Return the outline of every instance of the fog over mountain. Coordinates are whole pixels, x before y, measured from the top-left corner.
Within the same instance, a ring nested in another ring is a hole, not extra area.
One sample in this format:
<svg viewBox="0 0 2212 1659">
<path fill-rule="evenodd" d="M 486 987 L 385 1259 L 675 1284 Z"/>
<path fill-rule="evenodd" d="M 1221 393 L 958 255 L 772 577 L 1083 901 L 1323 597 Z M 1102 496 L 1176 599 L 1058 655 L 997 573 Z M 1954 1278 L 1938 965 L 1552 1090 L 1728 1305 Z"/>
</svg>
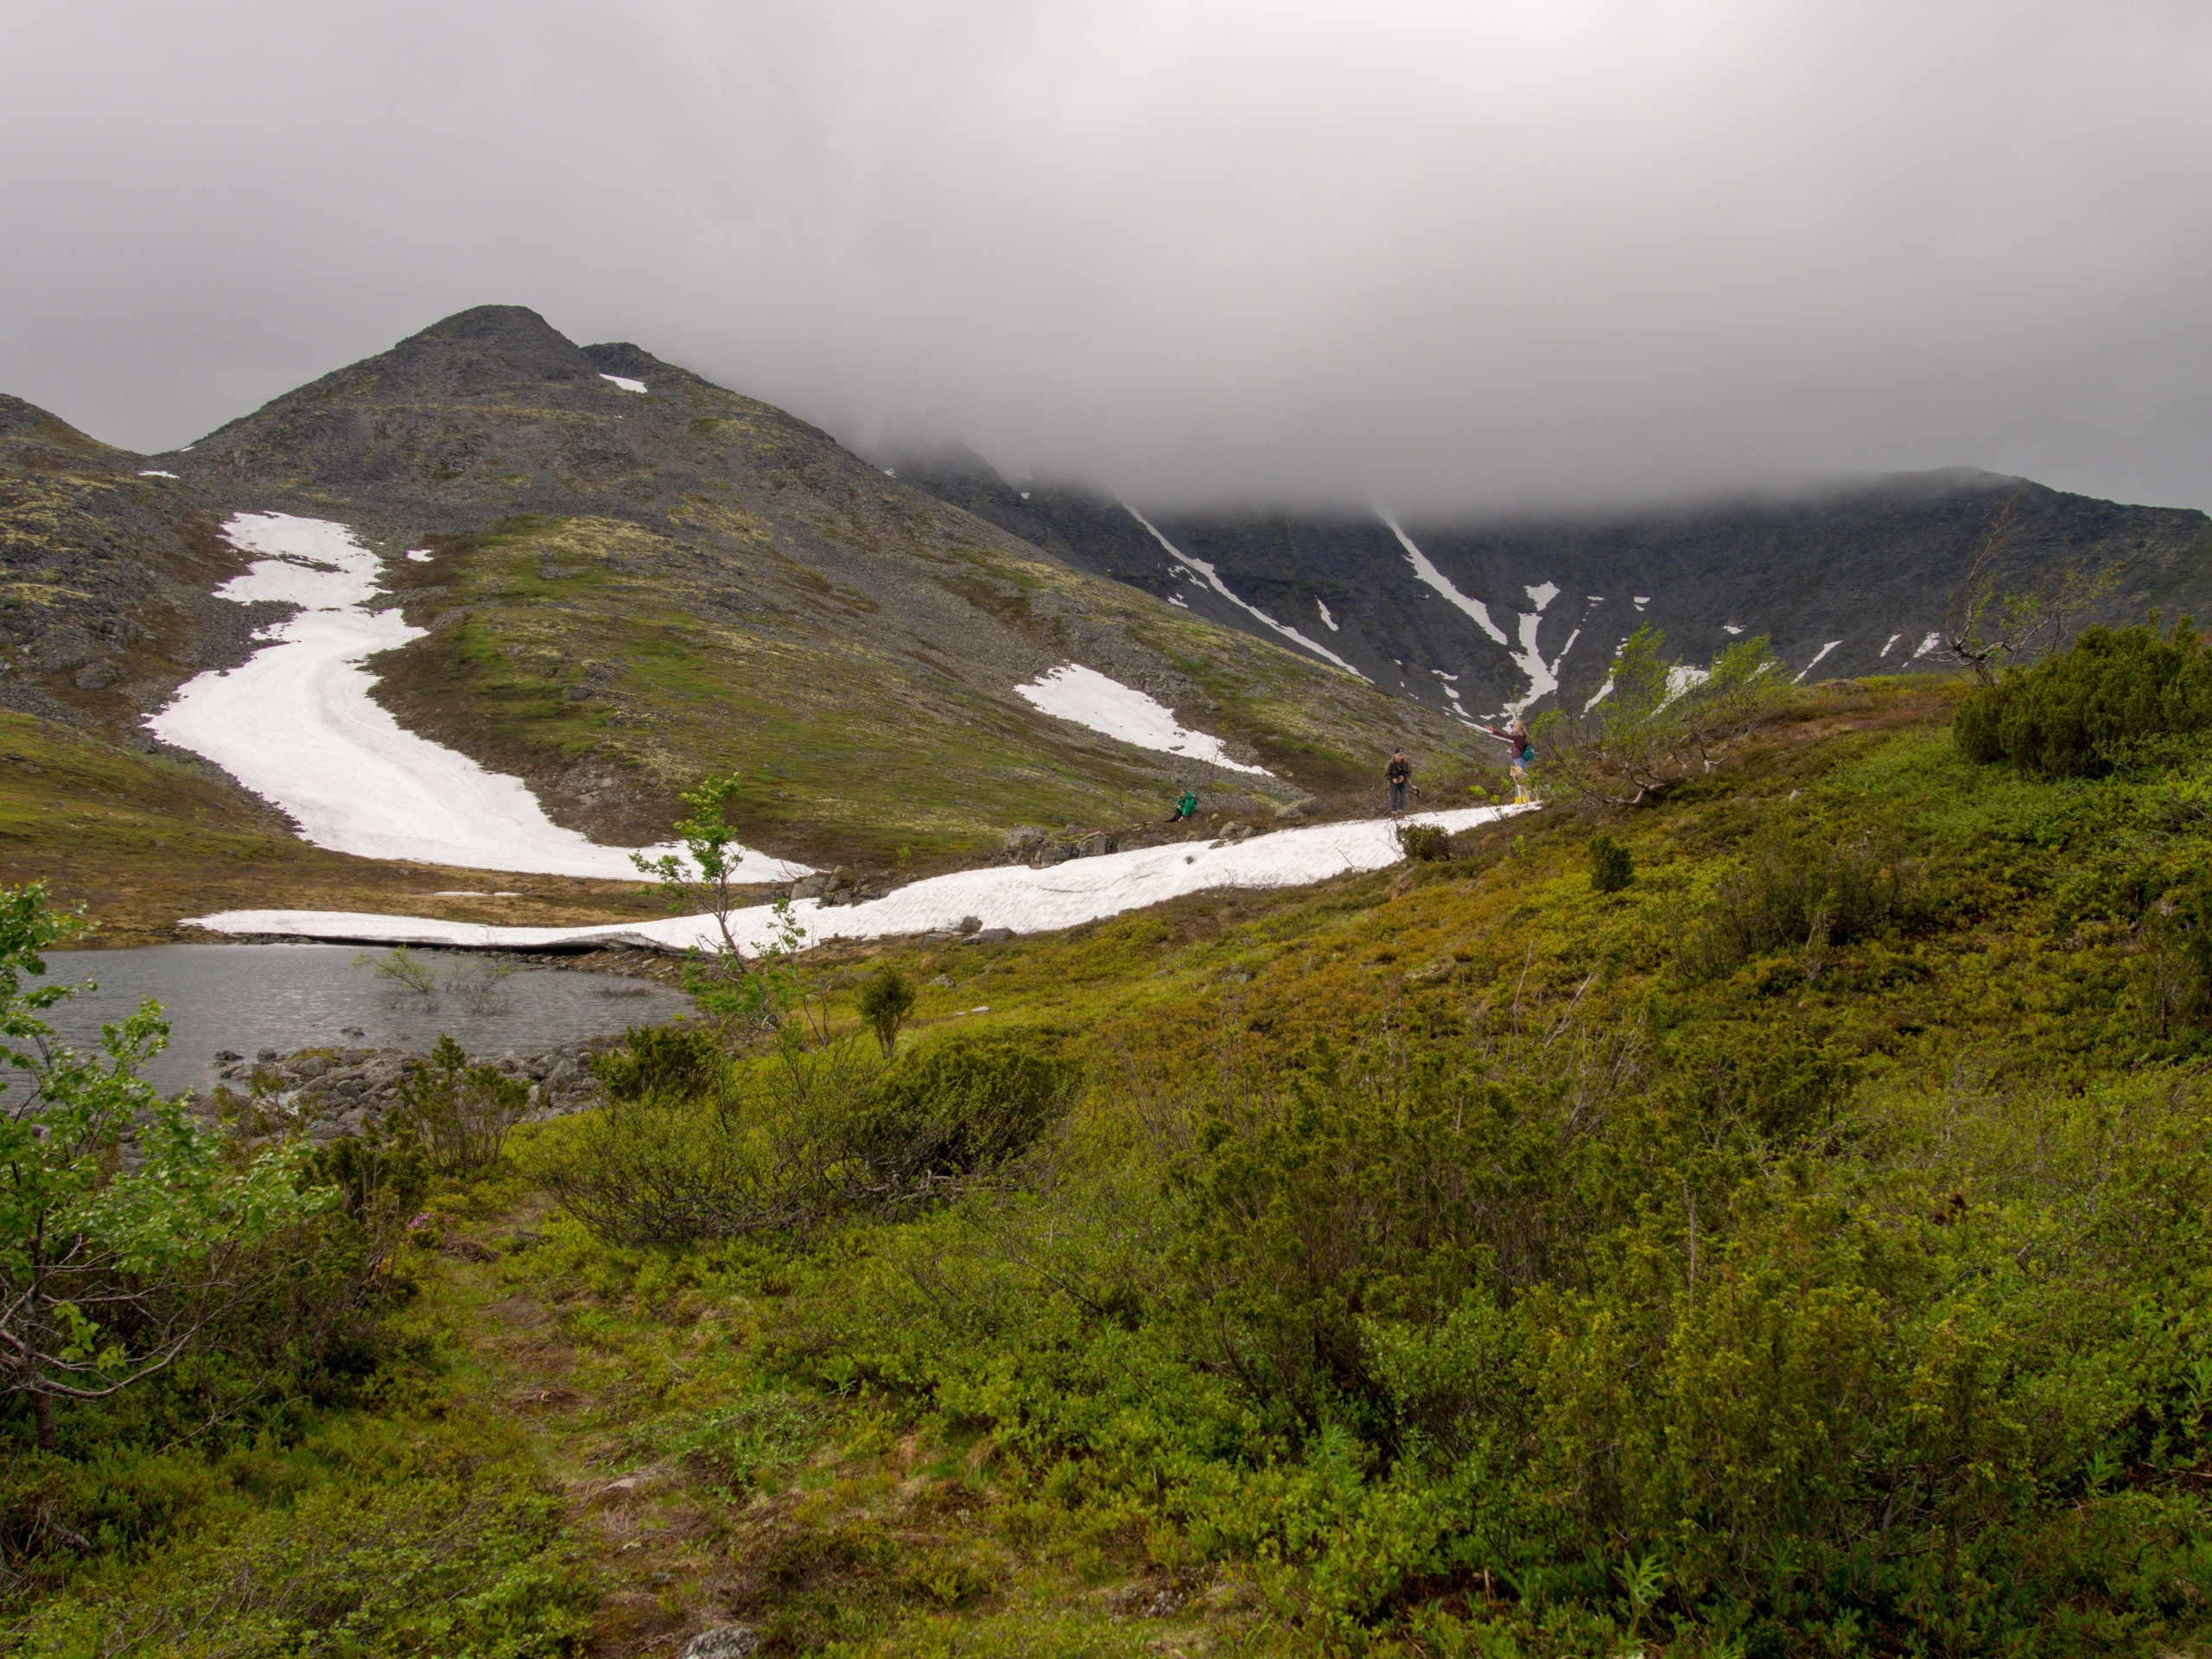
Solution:
<svg viewBox="0 0 2212 1659">
<path fill-rule="evenodd" d="M 1376 505 L 1405 514 L 1596 509 L 1904 469 L 1970 465 L 2120 501 L 2212 506 L 2212 319 L 2201 278 L 2212 249 L 2212 12 L 2187 4 L 1592 3 L 1549 5 L 1069 4 L 983 0 L 604 7 L 496 3 L 466 6 L 7 7 L 0 92 L 10 111 L 10 231 L 0 271 L 0 385 L 106 440 L 156 452 L 471 303 L 524 300 L 573 339 L 650 338 L 663 355 L 879 451 L 965 442 L 1008 475 L 1058 478 L 1189 507 Z"/>
</svg>

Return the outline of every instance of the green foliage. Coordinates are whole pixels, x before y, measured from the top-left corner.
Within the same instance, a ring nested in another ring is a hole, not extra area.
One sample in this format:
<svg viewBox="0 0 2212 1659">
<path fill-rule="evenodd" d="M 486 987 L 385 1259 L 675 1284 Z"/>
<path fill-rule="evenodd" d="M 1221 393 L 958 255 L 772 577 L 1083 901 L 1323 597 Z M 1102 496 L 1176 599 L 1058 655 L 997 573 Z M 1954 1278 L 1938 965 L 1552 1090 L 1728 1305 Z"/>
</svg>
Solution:
<svg viewBox="0 0 2212 1659">
<path fill-rule="evenodd" d="M 1592 838 L 1590 846 L 1590 881 L 1592 891 L 1602 894 L 1619 892 L 1628 887 L 1633 880 L 1634 862 L 1632 854 L 1609 834 L 1601 832 Z"/>
<path fill-rule="evenodd" d="M 905 1210 L 960 1192 L 997 1174 L 1058 1120 L 1082 1084 L 1079 1071 L 1027 1039 L 995 1038 L 938 1042 L 888 1065 L 848 1038 L 810 1048 L 788 1040 L 747 1067 L 730 1069 L 703 1091 L 680 1087 L 620 1096 L 544 1155 L 536 1172 L 564 1205 L 599 1236 L 623 1243 L 675 1244 L 766 1235 L 807 1236 L 843 1216 Z"/>
<path fill-rule="evenodd" d="M 1407 823 L 1397 825 L 1394 834 L 1405 857 L 1418 861 L 1447 860 L 1451 855 L 1449 833 L 1440 825 L 1419 823 Z"/>
<path fill-rule="evenodd" d="M 715 1095 L 727 1086 L 731 1075 L 729 1057 L 710 1031 L 695 1025 L 629 1027 L 622 1047 L 596 1052 L 590 1058 L 593 1070 L 611 1098 L 620 1103 L 654 1097 L 687 1098 Z"/>
<path fill-rule="evenodd" d="M 437 1169 L 447 1174 L 465 1175 L 491 1167 L 501 1159 L 508 1131 L 529 1109 L 528 1086 L 489 1064 L 469 1065 L 466 1052 L 449 1036 L 442 1034 L 428 1061 L 411 1064 L 399 1085 L 400 1103 L 394 1111 L 397 1126 L 419 1141 Z"/>
<path fill-rule="evenodd" d="M 874 1034 L 887 1058 L 893 1052 L 899 1029 L 913 1008 L 916 998 L 912 984 L 893 965 L 884 964 L 863 987 L 859 1001 L 859 1010 L 862 1019 Z"/>
<path fill-rule="evenodd" d="M 2184 622 L 2163 640 L 2148 627 L 2087 631 L 2069 650 L 2028 668 L 2011 669 L 1997 684 L 1976 689 L 1958 708 L 1954 728 L 1962 752 L 1979 763 L 2008 762 L 2023 772 L 2043 778 L 2101 776 L 2145 741 L 2200 731 L 2212 725 L 2212 668 L 2203 640 Z"/>
<path fill-rule="evenodd" d="M 1572 798 L 1616 806 L 1648 804 L 1689 779 L 1708 776 L 1733 746 L 1777 709 L 1789 691 L 1766 637 L 1754 637 L 1731 645 L 1707 668 L 1683 664 L 1664 656 L 1664 633 L 1645 626 L 1623 644 L 1610 668 L 1603 694 L 1580 711 L 1558 706 L 1539 717 L 1531 734 L 1548 757 L 1544 775 L 1551 787 Z"/>
<path fill-rule="evenodd" d="M 41 1445 L 54 1445 L 53 1401 L 101 1399 L 163 1370 L 259 1287 L 251 1269 L 262 1243 L 325 1208 L 332 1195 L 299 1184 L 299 1150 L 287 1146 L 234 1158 L 222 1138 L 188 1115 L 185 1097 L 162 1098 L 135 1072 L 167 1039 L 158 1006 L 149 1001 L 124 1021 L 103 1026 L 102 1055 L 87 1058 L 57 1042 L 41 1014 L 73 991 L 64 985 L 24 986 L 45 974 L 44 951 L 84 931 L 83 921 L 53 911 L 42 885 L 0 891 L 0 1067 L 6 1068 L 10 1109 L 0 1116 L 0 1340 L 8 1351 L 5 1388 L 32 1397 Z"/>
<path fill-rule="evenodd" d="M 1902 913 L 1910 900 L 1912 872 L 1882 856 L 1871 835 L 1840 842 L 1818 829 L 1765 835 L 1717 882 L 1702 925 L 1682 943 L 1679 958 L 1681 971 L 1693 977 L 1722 977 L 1756 958 L 1782 950 L 1800 952 L 1808 981 L 1817 976 L 1834 948 L 1867 938 Z"/>
</svg>

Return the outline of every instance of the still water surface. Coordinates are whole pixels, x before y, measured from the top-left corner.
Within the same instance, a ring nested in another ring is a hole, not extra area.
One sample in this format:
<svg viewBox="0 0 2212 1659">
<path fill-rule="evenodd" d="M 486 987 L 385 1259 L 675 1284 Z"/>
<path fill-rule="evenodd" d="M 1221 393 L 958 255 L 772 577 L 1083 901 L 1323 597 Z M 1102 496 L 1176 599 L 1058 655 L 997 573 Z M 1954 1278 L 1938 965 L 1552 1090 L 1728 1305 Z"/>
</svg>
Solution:
<svg viewBox="0 0 2212 1659">
<path fill-rule="evenodd" d="M 162 1003 L 170 1027 L 169 1046 L 143 1072 L 164 1092 L 213 1086 L 215 1051 L 228 1048 L 251 1058 L 264 1047 L 284 1053 L 311 1046 L 428 1046 L 448 1033 L 473 1054 L 532 1053 L 589 1037 L 618 1034 L 630 1026 L 664 1023 L 691 1011 L 688 996 L 655 983 L 572 969 L 531 966 L 492 982 L 487 959 L 470 953 L 422 950 L 412 953 L 439 981 L 435 999 L 394 988 L 353 945 L 300 944 L 173 944 L 106 950 L 48 952 L 48 979 L 24 983 L 96 982 L 99 988 L 67 1000 L 44 1016 L 66 1041 L 82 1050 L 97 1049 L 101 1022 L 121 1020 L 149 996 Z"/>
</svg>

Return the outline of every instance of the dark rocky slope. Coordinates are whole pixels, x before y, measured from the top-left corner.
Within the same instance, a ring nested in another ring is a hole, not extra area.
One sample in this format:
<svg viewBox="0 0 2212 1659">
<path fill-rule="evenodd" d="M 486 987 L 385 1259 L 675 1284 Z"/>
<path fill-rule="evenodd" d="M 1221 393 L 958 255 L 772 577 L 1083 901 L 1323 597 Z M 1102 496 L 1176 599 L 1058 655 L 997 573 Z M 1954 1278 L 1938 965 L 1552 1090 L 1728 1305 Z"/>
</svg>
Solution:
<svg viewBox="0 0 2212 1659">
<path fill-rule="evenodd" d="M 2119 577 L 2101 614 L 2111 620 L 2212 615 L 2212 522 L 2199 512 L 2122 505 L 1983 473 L 1960 470 L 1884 478 L 1811 499 L 1759 500 L 1603 518 L 1510 523 L 1405 521 L 1406 535 L 1454 588 L 1484 606 L 1504 645 L 1417 574 L 1404 545 L 1379 515 L 1184 514 L 1140 508 L 1178 551 L 1211 565 L 1237 599 L 1302 632 L 1384 686 L 1438 709 L 1491 714 L 1529 691 L 1522 628 L 1533 615 L 1535 651 L 1573 698 L 1590 696 L 1619 642 L 1640 623 L 1656 624 L 1685 659 L 1706 662 L 1741 631 L 1768 635 L 1790 669 L 1823 677 L 1872 674 L 1903 666 L 1938 626 L 1967 563 L 2010 509 L 2009 566 L 2024 583 L 2053 563 L 2078 559 Z M 1062 562 L 1181 601 L 1209 619 L 1279 641 L 1281 636 L 1174 558 L 1122 503 L 1073 487 L 1014 486 L 970 453 L 897 461 L 898 474 L 1020 537 Z"/>
</svg>

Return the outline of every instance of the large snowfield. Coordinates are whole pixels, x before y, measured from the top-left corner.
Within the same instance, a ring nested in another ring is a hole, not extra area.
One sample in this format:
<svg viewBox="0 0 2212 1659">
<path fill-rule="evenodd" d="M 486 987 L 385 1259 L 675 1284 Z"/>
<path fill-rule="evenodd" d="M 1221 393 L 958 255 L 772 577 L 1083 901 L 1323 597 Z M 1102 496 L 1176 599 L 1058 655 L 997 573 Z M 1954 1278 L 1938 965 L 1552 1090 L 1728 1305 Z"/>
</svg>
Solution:
<svg viewBox="0 0 2212 1659">
<path fill-rule="evenodd" d="M 394 609 L 372 611 L 379 559 L 338 523 L 272 512 L 234 515 L 223 528 L 232 543 L 259 559 L 216 593 L 243 603 L 271 600 L 304 607 L 263 635 L 271 641 L 240 667 L 198 675 L 147 725 L 158 737 L 208 758 L 295 819 L 306 841 L 341 853 L 464 868 L 610 879 L 636 879 L 628 849 L 599 845 L 551 822 L 521 779 L 490 772 L 472 760 L 403 729 L 369 695 L 376 678 L 362 664 L 368 656 L 423 636 Z M 765 882 L 805 874 L 805 868 L 747 851 L 740 879 Z"/>
<path fill-rule="evenodd" d="M 1086 666 L 1070 663 L 1049 671 L 1035 681 L 1015 688 L 1018 694 L 1044 713 L 1076 723 L 1136 747 L 1185 756 L 1224 769 L 1267 776 L 1266 768 L 1230 760 L 1219 738 L 1180 728 L 1172 711 L 1148 695 Z"/>
<path fill-rule="evenodd" d="M 1378 819 L 1277 831 L 1234 843 L 1183 842 L 1081 859 L 1040 869 L 1018 866 L 969 870 L 918 881 L 875 901 L 829 909 L 810 899 L 791 906 L 811 940 L 877 938 L 955 929 L 970 916 L 985 926 L 1026 933 L 1070 927 L 1212 888 L 1281 888 L 1388 867 L 1402 859 L 1392 820 Z M 716 937 L 711 918 L 687 915 L 650 923 L 562 928 L 502 926 L 365 913 L 240 910 L 189 919 L 188 925 L 226 934 L 281 936 L 362 943 L 542 949 L 625 944 L 665 950 L 711 947 Z M 1420 814 L 1405 820 L 1460 830 L 1532 808 L 1500 806 Z M 774 912 L 765 906 L 736 913 L 732 931 L 744 950 L 756 951 L 774 939 Z"/>
</svg>

